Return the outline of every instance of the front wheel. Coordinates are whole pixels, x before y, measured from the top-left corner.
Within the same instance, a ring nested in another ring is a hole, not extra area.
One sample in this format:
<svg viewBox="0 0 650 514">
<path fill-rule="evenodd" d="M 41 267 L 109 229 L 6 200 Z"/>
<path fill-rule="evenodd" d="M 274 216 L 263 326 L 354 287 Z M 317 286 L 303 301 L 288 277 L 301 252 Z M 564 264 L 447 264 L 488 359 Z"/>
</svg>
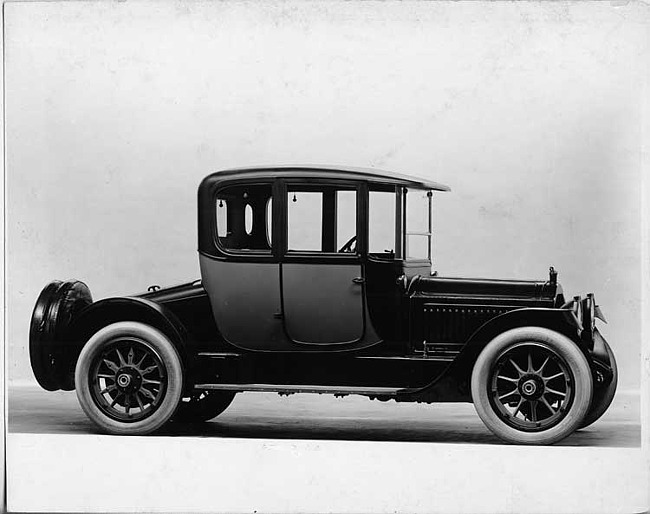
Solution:
<svg viewBox="0 0 650 514">
<path fill-rule="evenodd" d="M 181 399 L 183 383 L 183 371 L 179 355 L 170 340 L 160 331 L 148 325 L 137 322 L 118 322 L 105 327 L 93 335 L 81 351 L 75 371 L 75 380 L 77 397 L 85 413 L 102 431 L 113 434 L 142 435 L 155 431 L 171 418 Z"/>
<path fill-rule="evenodd" d="M 576 344 L 562 334 L 540 327 L 524 327 L 510 330 L 499 335 L 486 346 L 477 359 L 472 373 L 471 384 L 472 398 L 478 414 L 487 427 L 497 436 L 507 442 L 517 444 L 553 444 L 568 436 L 580 426 L 589 410 L 593 386 L 589 365 L 585 357 Z"/>
</svg>

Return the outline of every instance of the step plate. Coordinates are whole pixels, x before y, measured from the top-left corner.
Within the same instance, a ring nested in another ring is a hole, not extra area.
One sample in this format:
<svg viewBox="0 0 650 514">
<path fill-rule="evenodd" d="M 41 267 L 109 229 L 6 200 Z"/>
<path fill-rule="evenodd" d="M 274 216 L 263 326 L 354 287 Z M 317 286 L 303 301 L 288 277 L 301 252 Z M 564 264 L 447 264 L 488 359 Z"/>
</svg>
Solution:
<svg viewBox="0 0 650 514">
<path fill-rule="evenodd" d="M 404 388 L 370 387 L 330 386 L 296 385 L 253 384 L 196 384 L 194 388 L 197 390 L 223 390 L 238 391 L 261 392 L 313 393 L 326 394 L 348 394 L 371 395 L 394 395 L 400 391 Z"/>
</svg>

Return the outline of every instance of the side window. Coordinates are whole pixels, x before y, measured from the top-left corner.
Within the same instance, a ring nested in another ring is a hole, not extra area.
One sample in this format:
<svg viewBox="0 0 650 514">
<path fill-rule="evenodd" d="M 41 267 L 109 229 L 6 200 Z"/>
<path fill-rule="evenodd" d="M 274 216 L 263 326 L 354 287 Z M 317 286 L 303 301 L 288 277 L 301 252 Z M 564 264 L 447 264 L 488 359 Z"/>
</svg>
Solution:
<svg viewBox="0 0 650 514">
<path fill-rule="evenodd" d="M 272 188 L 270 184 L 253 184 L 230 186 L 218 191 L 216 199 L 216 214 L 217 236 L 221 247 L 228 251 L 255 252 L 271 253 L 272 241 L 270 230 L 271 218 Z"/>
<path fill-rule="evenodd" d="M 288 237 L 287 246 L 289 251 L 308 252 L 344 253 L 356 253 L 356 235 L 357 201 L 355 189 L 334 187 L 289 186 L 287 199 L 288 221 L 287 233 Z"/>
<path fill-rule="evenodd" d="M 336 247 L 338 251 L 346 245 L 349 241 L 356 240 L 356 191 L 350 190 L 340 190 L 336 192 L 336 210 L 337 214 L 336 235 Z M 356 250 L 356 245 L 352 244 L 350 250 Z"/>
<path fill-rule="evenodd" d="M 369 253 L 379 254 L 381 256 L 394 257 L 396 247 L 395 243 L 396 239 L 396 202 L 397 200 L 395 191 L 379 191 L 369 190 Z"/>
<path fill-rule="evenodd" d="M 323 251 L 322 240 L 322 216 L 323 196 L 323 192 L 301 191 L 290 191 L 288 194 L 288 249 L 295 251 Z"/>
</svg>

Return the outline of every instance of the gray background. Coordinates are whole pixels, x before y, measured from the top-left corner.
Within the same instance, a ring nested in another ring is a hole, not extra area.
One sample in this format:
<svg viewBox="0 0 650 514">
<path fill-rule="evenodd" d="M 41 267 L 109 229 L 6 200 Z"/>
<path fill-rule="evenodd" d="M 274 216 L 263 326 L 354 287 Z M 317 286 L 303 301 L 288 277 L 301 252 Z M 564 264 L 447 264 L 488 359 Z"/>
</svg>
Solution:
<svg viewBox="0 0 650 514">
<path fill-rule="evenodd" d="M 29 316 L 39 291 L 50 280 L 76 277 L 87 282 L 96 298 L 139 292 L 151 284 L 168 285 L 199 277 L 196 249 L 196 187 L 205 174 L 228 166 L 304 162 L 372 166 L 429 177 L 450 185 L 453 191 L 435 196 L 435 268 L 444 276 L 546 278 L 549 265 L 555 265 L 567 295 L 594 292 L 610 323 L 601 329 L 612 345 L 620 364 L 620 388 L 638 389 L 640 372 L 641 182 L 643 132 L 647 140 L 647 105 L 642 102 L 647 77 L 648 11 L 640 2 L 617 6 L 606 4 L 522 3 L 279 3 L 271 5 L 221 2 L 212 4 L 50 3 L 6 4 L 7 325 L 9 379 L 32 381 L 27 349 Z"/>
</svg>

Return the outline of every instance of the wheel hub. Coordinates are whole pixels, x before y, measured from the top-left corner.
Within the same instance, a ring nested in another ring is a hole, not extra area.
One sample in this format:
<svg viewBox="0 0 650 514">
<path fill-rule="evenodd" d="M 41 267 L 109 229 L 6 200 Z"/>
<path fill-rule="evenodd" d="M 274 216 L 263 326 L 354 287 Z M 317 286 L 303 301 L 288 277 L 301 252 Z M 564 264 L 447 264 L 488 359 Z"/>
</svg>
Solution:
<svg viewBox="0 0 650 514">
<path fill-rule="evenodd" d="M 117 371 L 115 380 L 117 389 L 121 392 L 126 393 L 132 393 L 138 390 L 142 383 L 142 377 L 138 370 L 132 367 L 123 367 Z"/>
<path fill-rule="evenodd" d="M 562 359 L 550 348 L 542 344 L 534 342 L 515 345 L 502 353 L 495 364 L 490 384 L 491 400 L 495 413 L 508 425 L 520 431 L 543 431 L 560 422 L 566 414 L 573 400 L 573 389 L 570 372 L 566 362 Z"/>
<path fill-rule="evenodd" d="M 108 417 L 121 422 L 136 422 L 153 415 L 164 398 L 167 385 L 167 378 L 164 365 L 156 351 L 143 341 L 130 337 L 122 337 L 111 341 L 105 346 L 102 352 L 95 357 L 90 373 L 93 384 L 91 391 L 95 403 Z"/>
<path fill-rule="evenodd" d="M 534 375 L 525 375 L 519 380 L 518 387 L 521 396 L 528 400 L 535 400 L 541 397 L 545 390 L 544 382 L 538 375 Z"/>
<path fill-rule="evenodd" d="M 526 394 L 532 395 L 535 392 L 537 388 L 535 384 L 534 380 L 528 380 L 522 384 L 522 391 Z"/>
</svg>

